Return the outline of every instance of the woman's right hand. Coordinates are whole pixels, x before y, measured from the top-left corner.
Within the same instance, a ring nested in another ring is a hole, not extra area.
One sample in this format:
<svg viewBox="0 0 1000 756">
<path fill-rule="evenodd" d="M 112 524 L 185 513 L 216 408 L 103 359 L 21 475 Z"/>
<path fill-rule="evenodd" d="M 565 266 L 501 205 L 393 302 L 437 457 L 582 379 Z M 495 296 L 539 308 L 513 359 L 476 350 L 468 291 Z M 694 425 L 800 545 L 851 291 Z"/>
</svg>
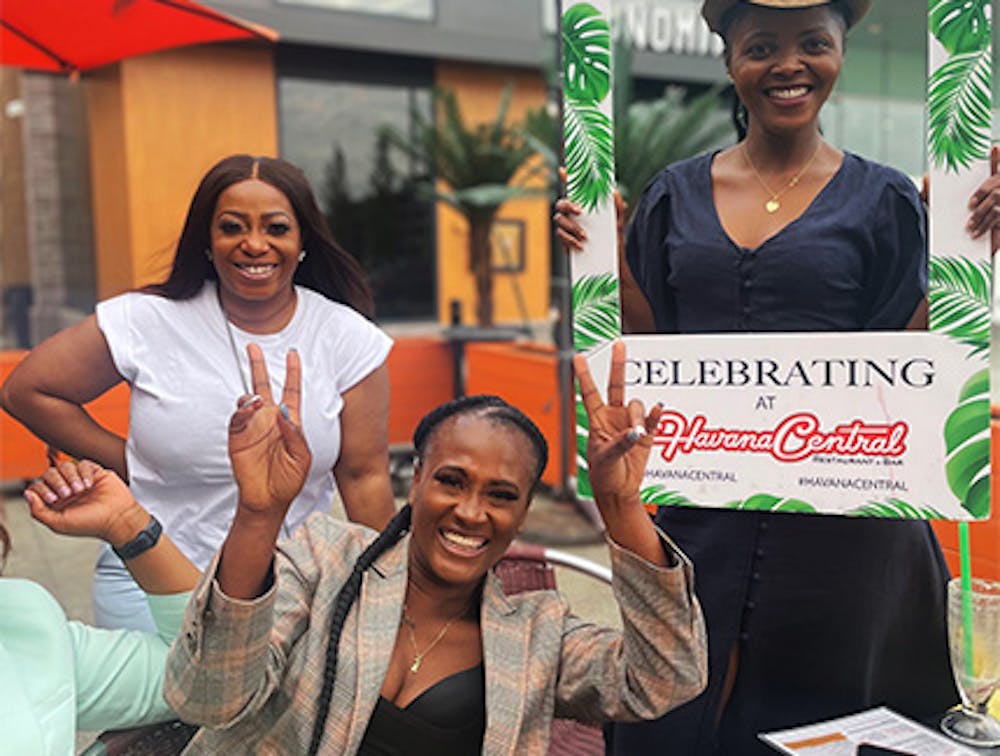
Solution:
<svg viewBox="0 0 1000 756">
<path fill-rule="evenodd" d="M 136 501 L 127 486 L 115 473 L 88 460 L 64 461 L 48 469 L 43 476 L 29 485 L 23 495 L 29 504 L 32 517 L 56 533 L 75 536 L 97 537 L 114 545 L 126 544 L 149 520 L 149 515 Z"/>
<path fill-rule="evenodd" d="M 286 375 L 280 407 L 273 401 L 264 356 L 259 346 L 250 343 L 247 348 L 250 364 L 254 395 L 241 397 L 229 425 L 229 454 L 239 493 L 238 505 L 240 510 L 281 521 L 306 480 L 311 461 L 311 454 L 301 429 L 300 405 L 301 387 L 301 364 L 297 351 L 289 350 L 286 360 Z"/>
</svg>

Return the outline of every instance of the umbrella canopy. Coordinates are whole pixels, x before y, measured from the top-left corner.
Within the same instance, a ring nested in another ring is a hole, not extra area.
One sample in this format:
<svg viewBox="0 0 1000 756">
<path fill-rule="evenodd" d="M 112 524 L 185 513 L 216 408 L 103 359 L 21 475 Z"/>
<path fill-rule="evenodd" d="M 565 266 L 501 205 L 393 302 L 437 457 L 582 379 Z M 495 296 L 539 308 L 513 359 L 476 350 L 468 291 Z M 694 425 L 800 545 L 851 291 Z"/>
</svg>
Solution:
<svg viewBox="0 0 1000 756">
<path fill-rule="evenodd" d="M 235 18 L 189 0 L 1 0 L 0 5 L 0 64 L 53 72 L 70 72 L 99 67 L 128 57 L 165 49 L 206 42 L 243 39 L 277 40 L 277 33 L 265 27 Z"/>
</svg>

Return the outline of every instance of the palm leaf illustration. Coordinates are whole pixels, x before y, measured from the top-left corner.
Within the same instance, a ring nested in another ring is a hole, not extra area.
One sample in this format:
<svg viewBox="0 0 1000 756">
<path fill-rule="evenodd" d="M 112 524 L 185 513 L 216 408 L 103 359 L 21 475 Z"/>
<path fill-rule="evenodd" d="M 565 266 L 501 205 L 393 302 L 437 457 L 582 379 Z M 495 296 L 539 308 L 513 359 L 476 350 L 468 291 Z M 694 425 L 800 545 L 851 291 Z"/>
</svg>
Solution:
<svg viewBox="0 0 1000 756">
<path fill-rule="evenodd" d="M 596 106 L 579 104 L 568 100 L 564 105 L 564 137 L 565 163 L 568 176 L 566 190 L 568 198 L 581 205 L 587 210 L 594 210 L 605 200 L 610 197 L 613 185 L 614 169 L 613 134 L 611 119 Z"/>
<path fill-rule="evenodd" d="M 787 498 L 765 493 L 758 493 L 742 500 L 730 501 L 726 506 L 731 509 L 750 511 L 787 512 L 810 513 L 816 512 L 816 508 L 804 501 L 791 498 Z"/>
<path fill-rule="evenodd" d="M 851 510 L 845 513 L 846 516 L 904 519 L 916 519 L 933 520 L 946 519 L 942 513 L 929 506 L 917 507 L 899 499 L 891 498 L 883 502 L 871 501 L 867 504 Z"/>
<path fill-rule="evenodd" d="M 982 50 L 989 45 L 991 38 L 990 21 L 987 15 L 988 0 L 930 0 L 928 23 L 929 30 L 948 52 L 952 55 Z"/>
<path fill-rule="evenodd" d="M 669 490 L 663 485 L 657 484 L 640 489 L 640 500 L 645 504 L 660 507 L 672 506 L 677 507 L 695 507 L 699 506 L 680 492 L 673 490 Z"/>
<path fill-rule="evenodd" d="M 967 511 L 977 518 L 985 517 L 989 514 L 990 484 L 990 426 L 989 369 L 984 368 L 973 375 L 965 384 L 960 393 L 958 406 L 950 413 L 945 423 L 944 433 L 947 455 L 945 471 L 949 487 Z"/>
<path fill-rule="evenodd" d="M 965 258 L 931 257 L 929 267 L 930 330 L 941 332 L 953 339 L 972 347 L 971 355 L 982 354 L 990 348 L 990 298 L 991 274 L 989 261 L 975 261 Z"/>
<path fill-rule="evenodd" d="M 577 351 L 585 351 L 598 344 L 618 337 L 621 333 L 620 328 L 618 279 L 609 273 L 596 275 L 584 276 L 574 282 L 572 294 L 574 341 L 574 346 Z"/>
<path fill-rule="evenodd" d="M 564 86 L 568 97 L 579 104 L 595 104 L 600 102 L 609 94 L 611 82 L 610 25 L 595 7 L 587 3 L 579 3 L 569 8 L 563 16 L 562 31 L 564 70 Z"/>
<path fill-rule="evenodd" d="M 987 47 L 982 50 L 957 54 L 932 73 L 928 85 L 929 144 L 932 159 L 938 167 L 944 166 L 952 172 L 967 168 L 974 159 L 985 157 L 990 144 L 991 116 L 991 49 Z"/>
</svg>

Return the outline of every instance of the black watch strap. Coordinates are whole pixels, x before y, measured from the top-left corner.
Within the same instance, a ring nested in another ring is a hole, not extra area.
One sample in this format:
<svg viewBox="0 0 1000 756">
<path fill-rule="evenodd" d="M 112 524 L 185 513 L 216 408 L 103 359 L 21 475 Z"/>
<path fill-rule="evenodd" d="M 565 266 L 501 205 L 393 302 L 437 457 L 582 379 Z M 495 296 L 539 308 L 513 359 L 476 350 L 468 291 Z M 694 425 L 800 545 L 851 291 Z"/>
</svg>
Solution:
<svg viewBox="0 0 1000 756">
<path fill-rule="evenodd" d="M 135 558 L 156 545 L 162 533 L 162 525 L 155 516 L 150 515 L 150 522 L 129 542 L 119 547 L 112 547 L 113 551 L 124 561 Z"/>
</svg>

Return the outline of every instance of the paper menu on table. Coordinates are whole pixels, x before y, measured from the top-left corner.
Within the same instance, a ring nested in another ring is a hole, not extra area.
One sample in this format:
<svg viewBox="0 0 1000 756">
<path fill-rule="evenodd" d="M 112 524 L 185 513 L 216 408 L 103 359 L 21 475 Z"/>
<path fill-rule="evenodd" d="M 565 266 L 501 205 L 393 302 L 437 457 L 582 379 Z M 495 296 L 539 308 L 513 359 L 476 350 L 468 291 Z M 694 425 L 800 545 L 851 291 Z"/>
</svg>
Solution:
<svg viewBox="0 0 1000 756">
<path fill-rule="evenodd" d="M 864 712 L 794 729 L 759 734 L 760 739 L 781 753 L 793 756 L 855 756 L 858 746 L 862 743 L 897 749 L 914 756 L 975 756 L 973 751 L 884 707 L 879 707 Z"/>
</svg>

